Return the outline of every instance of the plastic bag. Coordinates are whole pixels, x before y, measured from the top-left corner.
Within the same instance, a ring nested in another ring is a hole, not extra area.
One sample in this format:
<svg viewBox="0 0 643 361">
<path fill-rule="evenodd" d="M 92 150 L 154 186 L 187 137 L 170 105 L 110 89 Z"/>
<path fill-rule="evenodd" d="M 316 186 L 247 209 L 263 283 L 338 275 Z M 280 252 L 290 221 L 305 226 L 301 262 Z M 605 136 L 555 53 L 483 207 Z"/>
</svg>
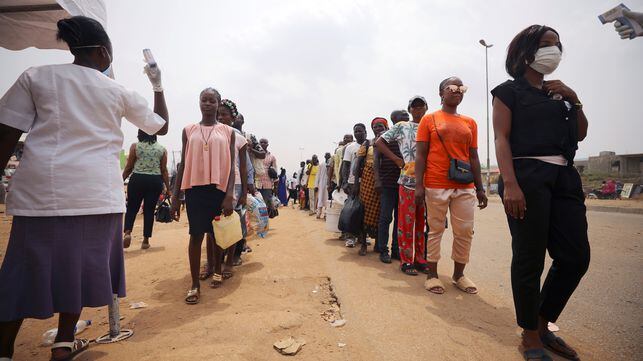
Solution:
<svg viewBox="0 0 643 361">
<path fill-rule="evenodd" d="M 282 205 L 280 200 L 275 196 L 273 194 L 271 201 L 272 199 L 272 204 L 275 209 L 279 208 Z"/>
<path fill-rule="evenodd" d="M 364 209 L 363 205 L 358 197 L 349 197 L 346 201 L 340 215 L 338 227 L 341 231 L 353 234 L 357 234 L 361 233 L 363 229 L 364 213 Z"/>
<path fill-rule="evenodd" d="M 247 212 L 246 214 L 249 219 L 250 228 L 261 238 L 265 237 L 267 233 L 269 217 L 268 219 L 268 212 L 267 208 L 260 195 L 256 194 L 254 195 L 256 196 L 248 195 L 246 204 L 247 208 Z"/>
<path fill-rule="evenodd" d="M 333 197 L 333 205 L 343 206 L 347 200 L 348 196 L 344 191 L 340 189 L 340 190 L 333 192 L 332 199 Z"/>
</svg>

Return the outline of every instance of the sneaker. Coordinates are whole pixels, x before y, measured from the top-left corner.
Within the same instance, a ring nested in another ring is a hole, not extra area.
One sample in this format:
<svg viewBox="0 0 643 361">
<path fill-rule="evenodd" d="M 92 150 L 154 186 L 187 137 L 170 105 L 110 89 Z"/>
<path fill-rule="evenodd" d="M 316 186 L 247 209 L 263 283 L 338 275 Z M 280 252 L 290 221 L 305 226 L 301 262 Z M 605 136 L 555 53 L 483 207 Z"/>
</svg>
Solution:
<svg viewBox="0 0 643 361">
<path fill-rule="evenodd" d="M 349 248 L 354 248 L 356 244 L 356 240 L 352 238 L 351 238 L 346 241 L 345 246 Z"/>
</svg>

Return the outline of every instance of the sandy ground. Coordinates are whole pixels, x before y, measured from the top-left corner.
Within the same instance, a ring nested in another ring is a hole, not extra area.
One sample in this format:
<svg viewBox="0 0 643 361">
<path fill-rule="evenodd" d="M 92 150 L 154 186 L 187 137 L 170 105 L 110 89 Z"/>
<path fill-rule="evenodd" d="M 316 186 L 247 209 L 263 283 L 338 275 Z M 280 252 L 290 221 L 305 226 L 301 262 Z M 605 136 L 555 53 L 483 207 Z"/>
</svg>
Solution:
<svg viewBox="0 0 643 361">
<path fill-rule="evenodd" d="M 249 242 L 254 250 L 223 288 L 215 290 L 203 283 L 201 304 L 194 306 L 185 305 L 182 300 L 189 285 L 187 254 L 187 227 L 186 223 L 156 224 L 151 250 L 139 251 L 140 237 L 136 237 L 126 255 L 128 297 L 121 300 L 122 324 L 136 332 L 130 340 L 112 345 L 94 345 L 76 360 L 274 360 L 286 358 L 271 348 L 274 342 L 291 335 L 307 342 L 295 359 L 309 360 L 522 360 L 519 350 L 519 329 L 515 326 L 509 278 L 510 240 L 500 203 L 493 201 L 488 209 L 477 213 L 476 230 L 471 264 L 466 272 L 482 290 L 478 296 L 467 295 L 448 285 L 445 296 L 431 295 L 422 288 L 423 277 L 410 277 L 399 272 L 397 264 L 387 265 L 380 263 L 375 252 L 359 258 L 356 249 L 348 249 L 331 233 L 324 231 L 324 224 L 298 210 L 282 209 L 281 216 L 273 221 L 268 238 Z M 588 212 L 593 253 L 590 270 L 559 321 L 560 335 L 579 349 L 583 360 L 640 360 L 643 318 L 641 303 L 643 264 L 643 215 Z M 15 360 L 47 360 L 50 350 L 38 346 L 42 332 L 56 326 L 53 320 L 27 320 L 18 338 Z M 94 325 L 81 335 L 93 339 L 107 331 L 107 309 L 103 308 L 84 310 L 82 319 L 93 319 Z M 446 284 L 453 267 L 450 258 L 451 235 L 447 233 L 443 241 L 443 260 L 439 273 Z M 1 218 L 0 252 L 4 253 L 10 224 L 8 218 Z M 348 322 L 343 328 L 332 328 L 328 321 L 342 316 Z M 130 310 L 128 304 L 140 301 L 148 302 L 149 308 Z M 134 233 L 142 231 L 138 222 Z"/>
</svg>

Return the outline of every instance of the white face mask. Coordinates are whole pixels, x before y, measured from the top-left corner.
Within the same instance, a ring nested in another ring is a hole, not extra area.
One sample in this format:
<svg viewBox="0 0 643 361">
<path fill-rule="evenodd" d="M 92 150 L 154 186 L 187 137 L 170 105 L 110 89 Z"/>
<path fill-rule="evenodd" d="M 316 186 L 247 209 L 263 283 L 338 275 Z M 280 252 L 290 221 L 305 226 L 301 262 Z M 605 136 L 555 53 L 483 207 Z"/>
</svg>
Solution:
<svg viewBox="0 0 643 361">
<path fill-rule="evenodd" d="M 558 46 L 549 46 L 538 49 L 534 57 L 534 60 L 529 66 L 536 71 L 542 74 L 550 74 L 555 71 L 558 66 L 560 62 L 562 57 L 562 53 Z"/>
</svg>

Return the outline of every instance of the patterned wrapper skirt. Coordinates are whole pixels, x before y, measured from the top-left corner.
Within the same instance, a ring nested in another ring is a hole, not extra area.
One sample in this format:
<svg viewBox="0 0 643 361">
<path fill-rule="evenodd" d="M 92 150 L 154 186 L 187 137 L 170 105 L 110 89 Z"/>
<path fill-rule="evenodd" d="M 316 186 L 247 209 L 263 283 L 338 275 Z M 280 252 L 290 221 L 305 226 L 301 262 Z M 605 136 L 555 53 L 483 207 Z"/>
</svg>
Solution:
<svg viewBox="0 0 643 361">
<path fill-rule="evenodd" d="M 364 206 L 365 213 L 364 220 L 364 226 L 366 234 L 371 238 L 375 238 L 377 234 L 377 228 L 379 219 L 380 207 L 380 198 L 374 187 L 374 173 L 372 164 L 365 164 L 360 182 L 360 199 Z"/>
<path fill-rule="evenodd" d="M 123 214 L 111 214 L 76 216 L 32 217 L 14 216 L 6 253 L 0 272 L 0 322 L 12 321 L 25 318 L 34 318 L 43 319 L 52 317 L 54 313 L 65 313 L 80 314 L 83 307 L 98 307 L 111 304 L 113 292 L 120 297 L 125 297 L 125 277 L 122 238 Z"/>
</svg>

